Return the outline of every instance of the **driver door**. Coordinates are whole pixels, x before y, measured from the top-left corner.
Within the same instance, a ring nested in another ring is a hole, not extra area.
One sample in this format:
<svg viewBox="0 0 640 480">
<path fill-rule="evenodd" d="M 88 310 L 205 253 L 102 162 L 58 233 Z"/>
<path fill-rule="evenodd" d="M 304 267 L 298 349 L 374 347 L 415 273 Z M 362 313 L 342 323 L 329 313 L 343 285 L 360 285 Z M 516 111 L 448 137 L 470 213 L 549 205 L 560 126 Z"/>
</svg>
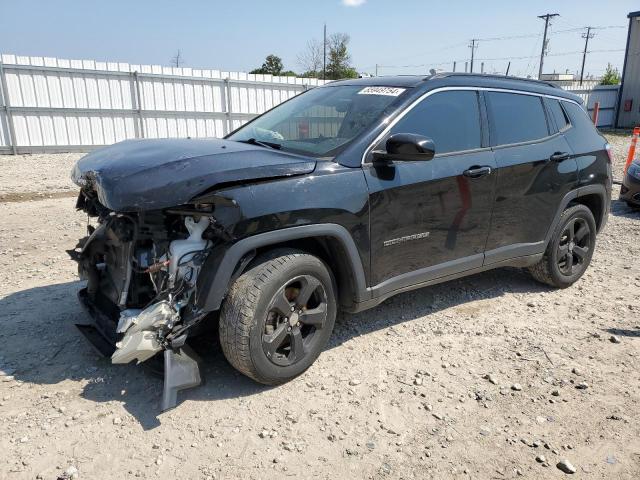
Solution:
<svg viewBox="0 0 640 480">
<path fill-rule="evenodd" d="M 480 93 L 474 90 L 452 90 L 435 93 L 426 97 L 407 112 L 390 130 L 374 148 L 384 150 L 386 139 L 394 133 L 412 133 L 431 138 L 435 146 L 435 157 L 428 161 L 394 161 L 387 165 L 374 165 L 370 154 L 363 166 L 369 189 L 371 228 L 371 264 L 373 288 L 380 294 L 482 266 L 485 247 L 489 231 L 496 182 L 494 154 L 489 147 Z"/>
</svg>

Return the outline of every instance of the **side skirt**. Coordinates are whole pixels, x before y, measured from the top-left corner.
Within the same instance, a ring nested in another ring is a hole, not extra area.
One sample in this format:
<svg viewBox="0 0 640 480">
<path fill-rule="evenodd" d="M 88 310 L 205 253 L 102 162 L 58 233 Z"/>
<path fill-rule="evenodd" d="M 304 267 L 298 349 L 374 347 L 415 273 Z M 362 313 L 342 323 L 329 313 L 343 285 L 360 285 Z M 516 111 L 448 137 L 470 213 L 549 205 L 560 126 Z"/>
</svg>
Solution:
<svg viewBox="0 0 640 480">
<path fill-rule="evenodd" d="M 387 299 L 397 294 L 441 283 L 493 269 L 503 267 L 525 267 L 533 265 L 542 259 L 544 252 L 530 255 L 521 256 L 463 270 L 456 273 L 440 276 L 433 278 L 433 272 L 429 271 L 424 275 L 431 278 L 424 278 L 411 285 L 406 285 L 394 289 L 389 287 L 393 286 L 396 278 L 385 281 L 384 284 L 390 286 L 382 293 L 378 286 L 371 288 L 373 299 L 355 304 L 353 309 L 348 310 L 351 313 L 357 313 L 375 307 Z"/>
</svg>

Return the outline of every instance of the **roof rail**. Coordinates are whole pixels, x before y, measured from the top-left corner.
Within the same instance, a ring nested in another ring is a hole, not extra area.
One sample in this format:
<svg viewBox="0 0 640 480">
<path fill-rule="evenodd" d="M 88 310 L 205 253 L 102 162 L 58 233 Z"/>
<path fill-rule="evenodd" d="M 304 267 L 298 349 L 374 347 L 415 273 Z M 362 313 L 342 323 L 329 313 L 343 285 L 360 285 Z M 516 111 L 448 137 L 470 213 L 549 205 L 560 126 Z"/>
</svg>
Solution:
<svg viewBox="0 0 640 480">
<path fill-rule="evenodd" d="M 469 76 L 485 78 L 504 79 L 526 82 L 542 85 L 548 86 L 554 88 L 560 89 L 561 87 L 551 82 L 534 79 L 511 76 L 507 76 L 492 74 L 471 73 L 453 72 L 443 72 L 432 75 L 423 78 L 426 80 L 436 78 L 443 78 L 455 76 Z"/>
</svg>

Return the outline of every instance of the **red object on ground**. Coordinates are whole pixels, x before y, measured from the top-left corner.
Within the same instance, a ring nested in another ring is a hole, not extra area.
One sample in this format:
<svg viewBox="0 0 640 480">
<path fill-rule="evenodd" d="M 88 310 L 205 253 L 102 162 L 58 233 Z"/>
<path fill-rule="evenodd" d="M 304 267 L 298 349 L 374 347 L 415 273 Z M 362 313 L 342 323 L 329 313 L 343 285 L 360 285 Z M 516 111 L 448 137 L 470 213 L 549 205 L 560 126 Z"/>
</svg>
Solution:
<svg viewBox="0 0 640 480">
<path fill-rule="evenodd" d="M 640 127 L 635 127 L 633 131 L 633 135 L 627 159 L 624 170 L 625 175 L 629 166 L 634 160 L 638 138 L 640 135 Z"/>
<path fill-rule="evenodd" d="M 594 106 L 593 117 L 593 122 L 596 127 L 597 127 L 598 123 L 598 119 L 600 107 L 600 102 L 595 102 Z"/>
</svg>

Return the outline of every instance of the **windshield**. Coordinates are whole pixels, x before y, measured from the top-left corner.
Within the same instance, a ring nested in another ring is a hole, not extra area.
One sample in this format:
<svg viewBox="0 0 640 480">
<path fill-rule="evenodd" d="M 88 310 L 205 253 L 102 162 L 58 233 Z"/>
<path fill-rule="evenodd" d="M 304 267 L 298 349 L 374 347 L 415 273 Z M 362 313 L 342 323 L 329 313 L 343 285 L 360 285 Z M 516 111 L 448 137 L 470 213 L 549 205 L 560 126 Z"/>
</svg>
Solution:
<svg viewBox="0 0 640 480">
<path fill-rule="evenodd" d="M 331 87 L 316 88 L 298 96 L 276 107 L 250 123 L 244 126 L 228 137 L 229 140 L 245 142 L 288 151 L 320 157 L 333 157 L 350 142 L 367 129 L 378 119 L 387 114 L 386 110 L 406 89 L 393 87 L 337 86 Z"/>
</svg>

